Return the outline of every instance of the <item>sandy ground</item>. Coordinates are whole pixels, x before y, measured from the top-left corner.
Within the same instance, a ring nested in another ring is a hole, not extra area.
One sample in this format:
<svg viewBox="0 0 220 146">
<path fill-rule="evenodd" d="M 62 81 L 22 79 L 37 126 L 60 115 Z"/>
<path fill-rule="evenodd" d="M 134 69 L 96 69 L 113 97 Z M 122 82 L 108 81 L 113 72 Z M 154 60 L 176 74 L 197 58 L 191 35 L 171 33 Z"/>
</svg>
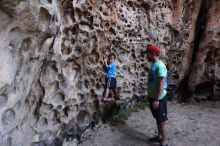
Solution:
<svg viewBox="0 0 220 146">
<path fill-rule="evenodd" d="M 167 122 L 169 132 L 168 136 L 169 138 L 168 142 L 170 146 L 220 146 L 220 102 L 206 102 L 202 103 L 190 104 L 186 104 L 168 103 L 168 116 L 169 120 Z M 125 124 L 120 124 L 116 126 L 113 126 L 109 124 L 103 124 L 97 125 L 93 131 L 91 130 L 86 131 L 83 137 L 83 143 L 79 144 L 79 146 L 156 146 L 159 144 L 149 143 L 148 138 L 154 135 L 156 129 L 155 120 L 153 119 L 149 109 L 145 109 L 133 114 L 125 122 Z"/>
</svg>

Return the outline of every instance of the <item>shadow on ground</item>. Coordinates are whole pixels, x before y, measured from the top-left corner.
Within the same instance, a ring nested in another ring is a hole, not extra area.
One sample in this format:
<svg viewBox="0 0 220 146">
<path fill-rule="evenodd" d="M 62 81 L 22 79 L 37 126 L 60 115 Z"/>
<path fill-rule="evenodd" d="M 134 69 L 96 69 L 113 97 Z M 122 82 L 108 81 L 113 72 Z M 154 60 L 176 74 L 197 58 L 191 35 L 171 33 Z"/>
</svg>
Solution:
<svg viewBox="0 0 220 146">
<path fill-rule="evenodd" d="M 158 144 L 151 143 L 148 141 L 149 137 L 149 136 L 146 135 L 137 130 L 132 128 L 133 127 L 130 127 L 126 124 L 122 124 L 115 126 L 115 127 L 120 134 L 119 134 L 125 143 L 118 142 L 120 146 L 126 146 L 124 145 L 129 146 L 158 146 Z"/>
</svg>

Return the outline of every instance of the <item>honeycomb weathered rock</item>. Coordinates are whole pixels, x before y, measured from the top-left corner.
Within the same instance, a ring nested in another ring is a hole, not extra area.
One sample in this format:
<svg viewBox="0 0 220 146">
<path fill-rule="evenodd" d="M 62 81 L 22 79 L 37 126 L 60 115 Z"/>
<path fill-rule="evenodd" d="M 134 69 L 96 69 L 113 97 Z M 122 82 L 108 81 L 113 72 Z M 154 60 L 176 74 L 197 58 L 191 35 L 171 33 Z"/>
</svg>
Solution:
<svg viewBox="0 0 220 146">
<path fill-rule="evenodd" d="M 118 88 L 121 98 L 128 99 L 146 94 L 146 88 L 147 76 L 150 65 L 141 53 L 141 50 L 145 49 L 147 42 L 151 41 L 160 47 L 162 52 L 161 57 L 168 67 L 169 71 L 169 92 L 174 91 L 177 87 L 181 88 L 188 86 L 194 97 L 204 95 L 212 99 L 220 99 L 220 70 L 219 49 L 220 45 L 219 38 L 220 31 L 219 14 L 220 1 L 216 0 L 209 1 L 201 0 L 192 1 L 172 0 L 157 1 L 153 0 L 129 0 L 123 1 L 117 0 L 113 1 L 109 0 L 37 0 L 0 0 L 0 7 L 0 77 L 0 145 L 20 145 L 24 146 L 35 145 L 51 145 L 60 141 L 56 138 L 72 132 L 72 135 L 78 136 L 95 121 L 97 123 L 99 108 L 99 98 L 103 90 L 105 75 L 104 65 L 109 53 L 113 52 L 117 55 L 118 71 Z"/>
</svg>

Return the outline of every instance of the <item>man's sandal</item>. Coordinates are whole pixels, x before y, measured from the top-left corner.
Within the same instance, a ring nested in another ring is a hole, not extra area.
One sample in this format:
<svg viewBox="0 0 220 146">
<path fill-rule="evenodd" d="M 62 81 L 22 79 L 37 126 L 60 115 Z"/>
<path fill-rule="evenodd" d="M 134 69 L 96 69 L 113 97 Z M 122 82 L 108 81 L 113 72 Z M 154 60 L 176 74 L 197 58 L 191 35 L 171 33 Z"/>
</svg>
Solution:
<svg viewBox="0 0 220 146">
<path fill-rule="evenodd" d="M 156 137 L 149 138 L 149 142 L 156 142 L 161 143 L 162 142 L 162 138 L 158 137 L 160 136 L 154 136 Z"/>
</svg>

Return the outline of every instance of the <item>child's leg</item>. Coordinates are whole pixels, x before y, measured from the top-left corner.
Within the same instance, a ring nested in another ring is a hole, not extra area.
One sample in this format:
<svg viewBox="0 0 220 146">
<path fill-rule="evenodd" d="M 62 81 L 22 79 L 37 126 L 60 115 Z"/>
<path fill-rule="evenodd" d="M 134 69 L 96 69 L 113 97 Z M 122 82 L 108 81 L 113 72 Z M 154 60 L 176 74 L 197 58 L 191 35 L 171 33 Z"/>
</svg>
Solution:
<svg viewBox="0 0 220 146">
<path fill-rule="evenodd" d="M 109 88 L 107 87 L 105 87 L 103 92 L 101 101 L 104 102 L 107 100 L 107 97 L 109 93 Z"/>
<path fill-rule="evenodd" d="M 109 90 L 108 86 L 105 90 L 104 96 L 102 96 L 106 99 L 107 99 L 109 94 Z"/>
<path fill-rule="evenodd" d="M 114 95 L 115 100 L 119 100 L 118 92 L 117 92 L 116 88 L 113 89 Z"/>
<path fill-rule="evenodd" d="M 109 90 L 111 86 L 111 80 L 112 82 L 111 78 L 107 78 L 106 83 L 106 88 L 105 92 L 104 97 L 105 98 L 107 99 L 109 94 Z"/>
<path fill-rule="evenodd" d="M 105 97 L 106 91 L 106 87 L 105 87 L 102 94 L 102 97 Z"/>
<path fill-rule="evenodd" d="M 105 78 L 105 83 L 104 90 L 102 94 L 102 100 L 103 102 L 106 98 L 106 96 L 107 96 L 109 91 L 108 90 L 108 78 Z"/>
</svg>

